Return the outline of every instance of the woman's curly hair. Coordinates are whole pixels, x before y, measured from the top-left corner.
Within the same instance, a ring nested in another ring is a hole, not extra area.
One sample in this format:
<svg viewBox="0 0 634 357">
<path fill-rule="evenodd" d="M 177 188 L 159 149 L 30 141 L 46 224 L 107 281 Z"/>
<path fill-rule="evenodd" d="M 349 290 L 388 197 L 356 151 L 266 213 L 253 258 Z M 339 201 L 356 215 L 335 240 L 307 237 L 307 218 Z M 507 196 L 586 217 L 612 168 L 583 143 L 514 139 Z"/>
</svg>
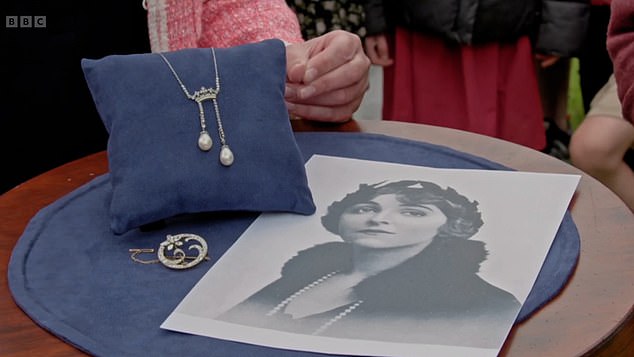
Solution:
<svg viewBox="0 0 634 357">
<path fill-rule="evenodd" d="M 450 187 L 444 189 L 433 182 L 414 180 L 404 180 L 386 183 L 385 181 L 374 184 L 360 184 L 358 190 L 347 195 L 341 200 L 333 203 L 328 207 L 327 212 L 321 219 L 323 226 L 329 231 L 338 235 L 340 218 L 345 210 L 355 204 L 367 202 L 380 195 L 387 194 L 396 194 L 399 201 L 405 203 L 432 204 L 438 207 L 447 217 L 447 222 L 439 229 L 438 238 L 445 237 L 469 238 L 475 234 L 483 224 L 477 201 L 471 201 Z"/>
</svg>

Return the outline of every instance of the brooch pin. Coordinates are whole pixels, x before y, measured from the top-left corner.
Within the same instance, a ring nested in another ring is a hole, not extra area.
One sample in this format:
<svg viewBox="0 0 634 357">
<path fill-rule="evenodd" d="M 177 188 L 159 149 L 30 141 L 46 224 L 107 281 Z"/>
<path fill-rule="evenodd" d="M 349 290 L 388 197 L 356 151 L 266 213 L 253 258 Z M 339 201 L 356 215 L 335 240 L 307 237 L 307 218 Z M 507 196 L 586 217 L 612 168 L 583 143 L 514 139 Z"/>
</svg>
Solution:
<svg viewBox="0 0 634 357">
<path fill-rule="evenodd" d="M 206 241 L 201 237 L 197 235 L 188 233 L 167 235 L 166 240 L 160 243 L 157 253 L 158 259 L 152 260 L 143 260 L 137 256 L 142 253 L 154 253 L 154 249 L 140 248 L 135 248 L 129 249 L 131 259 L 137 263 L 148 264 L 160 263 L 171 269 L 181 270 L 190 268 L 195 266 L 204 260 L 209 260 L 209 257 L 207 256 L 208 248 Z M 190 251 L 194 250 L 198 253 L 195 255 L 186 255 L 185 249 Z"/>
</svg>

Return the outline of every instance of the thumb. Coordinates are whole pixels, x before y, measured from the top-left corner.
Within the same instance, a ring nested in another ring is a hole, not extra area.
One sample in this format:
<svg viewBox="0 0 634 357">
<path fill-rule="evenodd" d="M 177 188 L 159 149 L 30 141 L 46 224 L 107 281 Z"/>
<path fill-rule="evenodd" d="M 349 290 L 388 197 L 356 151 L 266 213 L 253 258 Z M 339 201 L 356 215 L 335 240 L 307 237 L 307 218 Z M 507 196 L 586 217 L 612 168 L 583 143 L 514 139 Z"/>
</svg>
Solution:
<svg viewBox="0 0 634 357">
<path fill-rule="evenodd" d="M 288 82 L 295 83 L 300 83 L 304 77 L 305 72 L 309 54 L 304 43 L 300 43 L 296 44 L 291 44 L 286 47 L 286 68 L 287 78 Z"/>
</svg>

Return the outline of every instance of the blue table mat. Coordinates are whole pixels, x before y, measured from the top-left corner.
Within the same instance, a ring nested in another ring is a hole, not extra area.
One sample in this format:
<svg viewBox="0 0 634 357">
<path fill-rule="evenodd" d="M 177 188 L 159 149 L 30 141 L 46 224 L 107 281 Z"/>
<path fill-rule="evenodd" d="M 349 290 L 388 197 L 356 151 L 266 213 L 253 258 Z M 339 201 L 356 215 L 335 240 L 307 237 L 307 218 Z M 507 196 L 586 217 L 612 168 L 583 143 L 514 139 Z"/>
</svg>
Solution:
<svg viewBox="0 0 634 357">
<path fill-rule="evenodd" d="M 108 205 L 110 192 L 109 175 L 105 173 L 46 207 L 33 217 L 13 250 L 8 269 L 9 286 L 16 303 L 39 325 L 65 341 L 90 354 L 100 356 L 136 356 L 159 355 L 206 356 L 311 356 L 322 354 L 277 349 L 162 330 L 159 326 L 197 282 L 258 216 L 254 213 L 210 213 L 178 217 L 152 230 L 134 230 L 122 235 L 114 235 L 109 228 Z M 444 168 L 510 170 L 501 164 L 442 146 L 376 134 L 319 132 L 315 133 L 295 133 L 297 142 L 306 160 L 317 154 Z M 567 211 L 535 284 L 521 310 L 516 323 L 527 319 L 561 291 L 576 267 L 580 250 L 579 236 L 571 215 Z M 166 235 L 183 232 L 199 234 L 208 240 L 212 260 L 187 271 L 174 271 L 157 264 L 145 265 L 132 262 L 128 250 L 132 248 L 156 248 Z"/>
</svg>

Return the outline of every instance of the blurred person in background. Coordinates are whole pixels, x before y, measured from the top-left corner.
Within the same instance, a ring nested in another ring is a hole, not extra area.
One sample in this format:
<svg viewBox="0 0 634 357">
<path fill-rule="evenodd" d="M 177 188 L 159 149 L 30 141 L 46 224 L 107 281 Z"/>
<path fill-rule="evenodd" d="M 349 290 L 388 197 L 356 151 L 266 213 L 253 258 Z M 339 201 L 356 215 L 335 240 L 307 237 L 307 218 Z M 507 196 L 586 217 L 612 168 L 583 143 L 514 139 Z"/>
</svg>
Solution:
<svg viewBox="0 0 634 357">
<path fill-rule="evenodd" d="M 460 129 L 503 139 L 542 151 L 546 146 L 543 111 L 534 66 L 535 58 L 543 68 L 553 65 L 559 58 L 572 56 L 579 50 L 587 28 L 589 0 L 499 1 L 466 1 L 450 0 L 423 1 L 401 0 L 397 1 L 365 0 L 366 26 L 365 50 L 372 63 L 384 66 L 384 119 L 415 122 Z"/>
</svg>

